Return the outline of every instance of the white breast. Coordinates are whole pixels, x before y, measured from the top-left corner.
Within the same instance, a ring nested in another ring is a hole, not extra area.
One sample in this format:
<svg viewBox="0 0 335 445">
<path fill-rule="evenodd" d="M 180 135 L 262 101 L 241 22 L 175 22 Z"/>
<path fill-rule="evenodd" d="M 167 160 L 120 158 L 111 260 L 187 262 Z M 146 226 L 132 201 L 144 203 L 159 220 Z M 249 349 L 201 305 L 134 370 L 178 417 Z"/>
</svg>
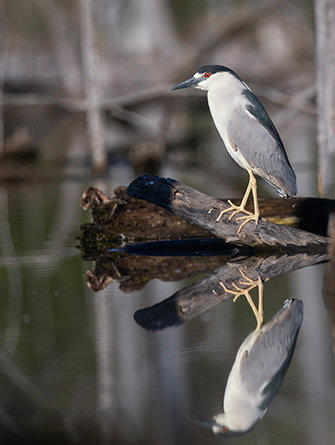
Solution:
<svg viewBox="0 0 335 445">
<path fill-rule="evenodd" d="M 237 354 L 227 382 L 224 397 L 224 404 L 225 420 L 231 429 L 240 430 L 247 430 L 253 425 L 265 414 L 265 410 L 259 408 L 261 400 L 256 394 L 250 394 L 247 389 L 241 377 L 240 370 L 241 359 L 245 352 L 250 350 L 257 338 L 257 334 L 255 331 L 247 337 L 240 347 Z"/>
<path fill-rule="evenodd" d="M 235 162 L 243 168 L 248 170 L 248 164 L 245 159 L 236 146 L 230 141 L 226 130 L 230 121 L 234 118 L 234 109 L 241 106 L 241 100 L 247 102 L 246 98 L 241 94 L 244 89 L 249 88 L 238 79 L 237 79 L 229 73 L 225 73 L 225 79 L 221 78 L 214 84 L 210 88 L 208 92 L 208 102 L 210 111 L 216 127 L 225 145 L 228 152 Z"/>
</svg>

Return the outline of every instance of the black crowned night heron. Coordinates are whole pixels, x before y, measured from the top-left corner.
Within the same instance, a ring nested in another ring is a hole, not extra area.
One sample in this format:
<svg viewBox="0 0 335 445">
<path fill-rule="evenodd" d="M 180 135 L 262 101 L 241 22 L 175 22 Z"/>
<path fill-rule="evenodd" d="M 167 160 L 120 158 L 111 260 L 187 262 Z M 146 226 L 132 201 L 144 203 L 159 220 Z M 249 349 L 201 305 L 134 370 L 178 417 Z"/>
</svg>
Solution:
<svg viewBox="0 0 335 445">
<path fill-rule="evenodd" d="M 241 212 L 245 214 L 236 219 L 243 222 L 239 225 L 238 233 L 250 220 L 258 223 L 259 215 L 256 180 L 254 175 L 258 175 L 273 186 L 281 196 L 286 197 L 295 195 L 297 191 L 295 174 L 291 166 L 280 137 L 274 125 L 262 104 L 251 90 L 239 77 L 235 72 L 225 66 L 215 65 L 204 65 L 189 79 L 176 85 L 173 89 L 178 89 L 192 87 L 207 91 L 208 102 L 211 114 L 217 129 L 229 153 L 238 165 L 249 172 L 249 183 L 240 205 L 235 205 L 229 201 L 230 207 L 220 212 L 217 218 L 218 223 L 224 213 L 231 212 L 230 219 L 235 215 Z M 251 191 L 253 193 L 254 213 L 248 212 L 245 207 Z"/>
<path fill-rule="evenodd" d="M 247 432 L 264 416 L 272 400 L 278 391 L 291 361 L 300 327 L 303 319 L 303 304 L 301 300 L 293 299 L 288 299 L 272 319 L 260 329 L 254 331 L 244 340 L 237 353 L 236 358 L 227 381 L 224 397 L 224 411 L 216 415 L 211 426 L 213 432 L 229 435 L 235 435 Z"/>
</svg>

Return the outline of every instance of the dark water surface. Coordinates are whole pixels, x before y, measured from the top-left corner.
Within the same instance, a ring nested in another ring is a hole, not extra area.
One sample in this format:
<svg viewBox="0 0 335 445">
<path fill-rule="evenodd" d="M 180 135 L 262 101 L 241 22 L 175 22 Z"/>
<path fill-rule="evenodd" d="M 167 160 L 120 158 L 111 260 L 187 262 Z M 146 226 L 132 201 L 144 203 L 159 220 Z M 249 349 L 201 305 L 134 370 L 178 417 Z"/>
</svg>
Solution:
<svg viewBox="0 0 335 445">
<path fill-rule="evenodd" d="M 85 281 L 85 271 L 92 268 L 92 264 L 81 259 L 79 250 L 75 246 L 80 224 L 89 218 L 79 208 L 80 193 L 91 183 L 66 181 L 52 184 L 0 186 L 0 284 L 1 288 L 0 335 L 0 437 L 40 437 L 51 442 L 59 434 L 70 442 L 93 443 L 206 444 L 220 443 L 223 439 L 195 422 L 208 421 L 221 409 L 226 381 L 238 348 L 244 339 L 255 327 L 255 321 L 244 299 L 218 305 L 187 323 L 155 332 L 145 330 L 134 321 L 134 312 L 163 300 L 191 281 L 171 282 L 152 281 L 139 291 L 127 294 L 120 291 L 118 282 L 112 282 L 105 290 L 95 293 L 88 288 Z M 292 362 L 279 393 L 266 415 L 249 434 L 233 439 L 235 443 L 281 444 L 286 443 L 335 444 L 335 392 L 334 331 L 323 298 L 323 284 L 325 265 L 318 265 L 278 277 L 264 285 L 266 321 L 280 308 L 287 297 L 301 298 L 304 303 L 304 319 Z M 101 188 L 110 193 L 113 186 L 100 183 Z"/>
</svg>

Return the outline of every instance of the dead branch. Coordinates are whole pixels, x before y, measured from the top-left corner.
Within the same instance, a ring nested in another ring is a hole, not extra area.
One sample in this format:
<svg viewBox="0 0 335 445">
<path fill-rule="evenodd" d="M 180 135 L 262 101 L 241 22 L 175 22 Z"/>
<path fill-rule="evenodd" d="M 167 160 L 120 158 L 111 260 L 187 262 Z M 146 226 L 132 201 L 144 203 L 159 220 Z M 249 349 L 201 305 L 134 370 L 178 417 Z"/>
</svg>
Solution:
<svg viewBox="0 0 335 445">
<path fill-rule="evenodd" d="M 256 27 L 259 22 L 261 21 L 275 9 L 278 5 L 276 1 L 268 1 L 266 0 L 256 5 L 246 2 L 239 10 L 239 14 L 235 14 L 228 18 L 224 17 L 222 22 L 217 25 L 215 29 L 205 42 L 200 42 L 195 46 L 196 50 L 192 53 L 191 49 L 186 52 L 191 55 L 189 55 L 184 64 L 177 72 L 176 79 L 179 79 L 193 71 L 195 67 L 202 65 L 204 60 L 208 60 L 209 56 L 221 45 L 225 42 L 230 41 L 241 35 L 241 32 L 246 31 L 250 31 L 251 27 Z"/>
<path fill-rule="evenodd" d="M 316 94 L 316 88 L 314 84 L 308 88 L 304 88 L 303 90 L 298 92 L 292 96 L 287 95 L 282 93 L 277 90 L 266 90 L 265 93 L 260 88 L 260 96 L 264 97 L 268 100 L 275 104 L 276 103 L 285 107 L 285 109 L 279 112 L 276 116 L 276 121 L 278 126 L 284 126 L 292 120 L 298 112 L 302 112 L 315 116 L 318 114 L 316 108 L 308 105 L 307 106 L 307 102 L 311 100 Z M 289 107 L 290 112 L 286 112 Z"/>
<path fill-rule="evenodd" d="M 168 100 L 181 101 L 180 96 L 171 94 L 171 90 L 172 84 L 165 84 L 158 87 L 150 88 L 120 96 L 113 98 L 101 98 L 99 103 L 102 109 L 113 111 L 118 118 L 118 113 L 132 113 L 139 116 L 142 120 L 146 119 L 132 111 L 127 110 L 123 107 L 136 107 L 148 104 L 159 100 L 163 101 Z M 71 98 L 59 96 L 55 97 L 38 94 L 21 94 L 21 95 L 5 93 L 0 103 L 4 106 L 41 106 L 58 105 L 72 111 L 84 112 L 87 108 L 87 100 L 79 98 Z M 273 88 L 257 88 L 257 84 L 253 83 L 256 87 L 259 96 L 274 104 L 310 115 L 318 114 L 314 107 L 305 104 L 315 96 L 315 87 L 306 88 L 292 95 Z M 199 97 L 199 93 L 195 91 L 189 91 L 187 97 Z"/>
<path fill-rule="evenodd" d="M 37 1 L 36 4 L 47 25 L 46 28 L 50 36 L 51 42 L 57 63 L 57 69 L 61 75 L 62 83 L 65 91 L 71 96 L 78 96 L 81 91 L 81 83 L 80 62 L 75 50 L 74 42 L 69 42 L 67 25 L 66 21 L 67 17 L 66 15 L 67 11 L 63 9 L 58 1 L 53 0 L 46 2 Z"/>
</svg>

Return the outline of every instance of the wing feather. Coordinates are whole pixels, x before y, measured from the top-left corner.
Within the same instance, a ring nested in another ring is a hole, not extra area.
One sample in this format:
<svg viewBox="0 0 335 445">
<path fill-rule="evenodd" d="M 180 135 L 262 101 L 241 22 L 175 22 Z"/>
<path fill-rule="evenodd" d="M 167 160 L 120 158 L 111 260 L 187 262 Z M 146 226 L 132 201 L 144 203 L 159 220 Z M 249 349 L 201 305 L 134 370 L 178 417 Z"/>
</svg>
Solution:
<svg viewBox="0 0 335 445">
<path fill-rule="evenodd" d="M 239 149 L 252 168 L 254 173 L 260 176 L 278 190 L 280 194 L 287 196 L 296 195 L 296 177 L 288 158 L 285 149 L 278 132 L 262 104 L 250 90 L 245 89 L 242 94 L 247 97 L 248 103 L 235 108 L 234 113 L 234 119 L 230 119 L 227 130 L 227 135 L 231 144 Z"/>
<path fill-rule="evenodd" d="M 289 308 L 284 308 L 268 323 L 263 327 L 261 333 L 256 340 L 249 352 L 243 356 L 240 368 L 241 378 L 246 387 L 252 394 L 261 390 L 264 397 L 261 408 L 265 409 L 277 392 L 291 361 L 303 316 L 303 307 L 302 302 L 295 299 Z"/>
</svg>

